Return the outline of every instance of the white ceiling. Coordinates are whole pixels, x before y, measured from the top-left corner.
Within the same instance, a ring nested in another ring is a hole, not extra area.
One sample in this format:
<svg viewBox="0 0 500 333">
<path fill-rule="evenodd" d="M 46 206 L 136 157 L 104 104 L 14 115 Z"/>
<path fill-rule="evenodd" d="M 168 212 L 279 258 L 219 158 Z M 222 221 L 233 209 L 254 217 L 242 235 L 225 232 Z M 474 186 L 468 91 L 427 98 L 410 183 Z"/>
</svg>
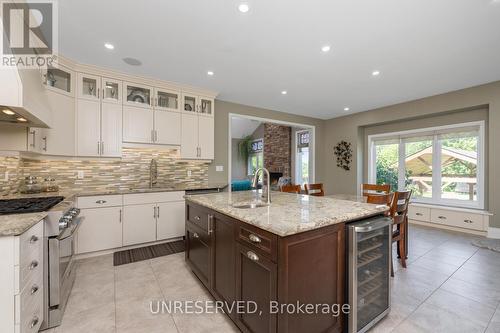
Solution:
<svg viewBox="0 0 500 333">
<path fill-rule="evenodd" d="M 325 119 L 472 86 L 500 79 L 500 0 L 249 0 L 250 12 L 243 14 L 237 10 L 238 0 L 141 0 L 59 0 L 60 52 L 78 61 L 112 68 L 118 70 L 220 91 L 219 99 Z M 143 64 L 137 68 L 121 61 L 125 57 L 138 58 Z M 111 52 L 103 47 L 104 42 L 112 42 L 116 48 Z M 320 52 L 324 44 L 332 45 L 329 53 Z M 382 73 L 376 78 L 370 74 L 378 69 Z M 206 75 L 208 69 L 216 72 L 212 78 Z M 282 95 L 281 90 L 288 90 L 288 95 Z"/>
<path fill-rule="evenodd" d="M 234 138 L 241 139 L 253 133 L 261 123 L 260 121 L 250 119 L 241 117 L 231 117 L 231 137 Z"/>
</svg>

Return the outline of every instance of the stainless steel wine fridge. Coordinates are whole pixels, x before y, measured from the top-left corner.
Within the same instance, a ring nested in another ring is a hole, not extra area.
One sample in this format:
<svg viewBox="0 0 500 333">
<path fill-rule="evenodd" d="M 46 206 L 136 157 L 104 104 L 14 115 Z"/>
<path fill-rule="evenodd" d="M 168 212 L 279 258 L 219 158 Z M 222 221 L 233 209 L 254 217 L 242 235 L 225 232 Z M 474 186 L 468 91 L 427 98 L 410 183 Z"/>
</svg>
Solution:
<svg viewBox="0 0 500 333">
<path fill-rule="evenodd" d="M 376 217 L 347 225 L 348 241 L 348 294 L 351 310 L 348 319 L 348 333 L 361 333 L 365 332 L 387 315 L 390 309 L 390 276 L 391 250 L 391 229 L 392 223 L 391 219 L 384 217 Z"/>
</svg>

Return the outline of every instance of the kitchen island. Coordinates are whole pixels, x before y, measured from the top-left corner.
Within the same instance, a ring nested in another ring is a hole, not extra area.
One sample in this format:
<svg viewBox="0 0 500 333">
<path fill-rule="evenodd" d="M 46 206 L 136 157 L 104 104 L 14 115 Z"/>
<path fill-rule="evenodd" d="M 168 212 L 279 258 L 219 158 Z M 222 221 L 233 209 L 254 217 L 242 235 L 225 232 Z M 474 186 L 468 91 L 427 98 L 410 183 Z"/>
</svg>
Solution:
<svg viewBox="0 0 500 333">
<path fill-rule="evenodd" d="M 257 208 L 236 208 L 260 200 L 260 195 L 254 191 L 241 192 L 186 196 L 186 261 L 195 274 L 216 299 L 230 305 L 237 301 L 243 301 L 255 306 L 258 311 L 252 311 L 251 306 L 244 311 L 237 311 L 226 306 L 226 313 L 243 332 L 343 332 L 345 320 L 342 310 L 345 300 L 346 279 L 345 240 L 345 223 L 383 214 L 387 207 L 334 199 L 284 193 L 273 193 L 271 205 Z"/>
</svg>

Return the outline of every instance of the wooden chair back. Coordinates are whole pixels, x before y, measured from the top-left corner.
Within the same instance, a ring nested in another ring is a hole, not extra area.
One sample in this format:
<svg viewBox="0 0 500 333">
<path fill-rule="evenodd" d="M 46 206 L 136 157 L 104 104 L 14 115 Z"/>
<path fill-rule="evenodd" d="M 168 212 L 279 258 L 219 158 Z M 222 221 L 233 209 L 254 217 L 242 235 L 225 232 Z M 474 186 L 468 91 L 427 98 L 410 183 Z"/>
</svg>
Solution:
<svg viewBox="0 0 500 333">
<path fill-rule="evenodd" d="M 390 194 L 371 194 L 367 196 L 367 203 L 373 204 L 384 205 L 391 207 L 392 201 L 394 194 L 392 193 Z"/>
<path fill-rule="evenodd" d="M 401 224 L 405 222 L 407 217 L 409 204 L 412 193 L 412 191 L 405 191 L 401 192 L 395 192 L 390 211 L 390 215 L 393 220 L 393 224 Z"/>
<path fill-rule="evenodd" d="M 299 185 L 284 185 L 280 187 L 280 191 L 282 192 L 293 193 L 300 194 L 301 190 L 301 186 Z"/>
<path fill-rule="evenodd" d="M 381 193 L 384 194 L 389 194 L 392 187 L 388 184 L 381 184 L 383 185 L 377 184 L 362 184 L 361 187 L 361 192 L 363 196 L 367 196 L 371 194 Z"/>
<path fill-rule="evenodd" d="M 306 184 L 304 185 L 306 193 L 307 194 L 313 196 L 324 196 L 325 194 L 323 189 L 323 185 L 322 183 L 318 183 L 316 184 Z"/>
</svg>

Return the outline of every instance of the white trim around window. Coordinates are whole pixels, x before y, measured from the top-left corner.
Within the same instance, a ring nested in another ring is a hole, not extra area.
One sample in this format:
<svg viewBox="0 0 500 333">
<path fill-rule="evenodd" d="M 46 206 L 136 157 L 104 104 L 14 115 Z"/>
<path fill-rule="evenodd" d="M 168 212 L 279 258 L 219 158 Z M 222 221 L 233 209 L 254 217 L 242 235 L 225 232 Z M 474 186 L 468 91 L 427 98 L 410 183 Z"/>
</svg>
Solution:
<svg viewBox="0 0 500 333">
<path fill-rule="evenodd" d="M 451 125 L 398 132 L 370 135 L 368 137 L 368 182 L 375 184 L 377 180 L 376 155 L 376 142 L 385 141 L 400 145 L 398 146 L 398 184 L 399 190 L 404 190 L 406 174 L 405 167 L 405 138 L 416 136 L 426 136 L 433 137 L 433 149 L 432 170 L 439 170 L 432 173 L 432 184 L 439 184 L 439 186 L 432 186 L 432 198 L 415 198 L 411 201 L 422 203 L 436 205 L 477 209 L 484 209 L 485 203 L 485 121 L 478 121 Z M 477 200 L 473 201 L 469 200 L 447 199 L 442 198 L 441 183 L 441 144 L 439 136 L 445 133 L 469 129 L 474 127 L 478 132 L 477 155 L 477 183 L 476 188 L 477 196 Z"/>
</svg>

